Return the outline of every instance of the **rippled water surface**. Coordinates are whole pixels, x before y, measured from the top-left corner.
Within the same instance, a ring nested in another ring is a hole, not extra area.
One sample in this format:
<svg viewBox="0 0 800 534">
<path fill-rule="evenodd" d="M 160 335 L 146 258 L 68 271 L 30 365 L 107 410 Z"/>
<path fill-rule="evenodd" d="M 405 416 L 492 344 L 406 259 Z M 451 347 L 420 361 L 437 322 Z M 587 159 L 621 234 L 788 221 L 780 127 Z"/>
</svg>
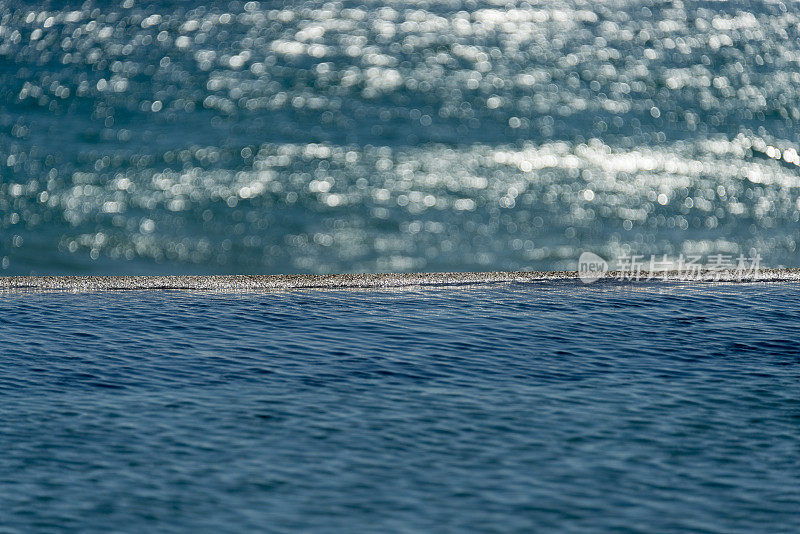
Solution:
<svg viewBox="0 0 800 534">
<path fill-rule="evenodd" d="M 580 249 L 607 254 L 749 253 L 756 248 L 769 265 L 800 265 L 797 251 L 800 183 L 797 128 L 800 117 L 800 14 L 795 3 L 751 2 L 546 1 L 536 2 L 433 1 L 249 2 L 43 2 L 39 4 L 0 0 L 0 267 L 7 273 L 140 273 L 331 272 L 572 268 Z"/>
<path fill-rule="evenodd" d="M 331 291 L 260 294 L 149 292 L 3 294 L 0 299 L 0 528 L 4 532 L 57 531 L 326 531 L 486 531 L 797 532 L 800 527 L 800 441 L 800 347 L 796 334 L 800 316 L 800 294 L 794 284 L 696 285 L 599 283 L 588 288 L 566 281 L 439 289 L 388 291 Z"/>
</svg>

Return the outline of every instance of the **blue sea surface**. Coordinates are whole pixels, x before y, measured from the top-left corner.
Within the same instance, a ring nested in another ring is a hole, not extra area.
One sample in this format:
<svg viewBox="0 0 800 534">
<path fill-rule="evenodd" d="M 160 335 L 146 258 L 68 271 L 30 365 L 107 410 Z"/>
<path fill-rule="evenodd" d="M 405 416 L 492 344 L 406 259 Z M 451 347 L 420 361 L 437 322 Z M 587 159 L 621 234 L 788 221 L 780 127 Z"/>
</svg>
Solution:
<svg viewBox="0 0 800 534">
<path fill-rule="evenodd" d="M 84 293 L 3 293 L 0 304 L 0 532 L 532 532 L 798 532 L 800 528 L 800 290 L 796 284 L 626 284 L 608 281 L 585 287 L 572 280 L 423 289 L 262 293 L 135 291 Z"/>
<path fill-rule="evenodd" d="M 0 274 L 195 274 L 389 272 L 574 269 L 579 253 L 589 249 L 608 259 L 619 254 L 760 254 L 768 266 L 800 266 L 800 60 L 800 11 L 795 3 L 763 1 L 696 2 L 549 0 L 538 1 L 408 0 L 203 1 L 0 1 Z"/>
<path fill-rule="evenodd" d="M 730 2 L 422 0 L 186 1 L 0 0 L 0 274 L 219 274 L 404 272 L 574 269 L 580 252 L 591 251 L 610 261 L 618 255 L 759 255 L 762 267 L 800 266 L 800 10 L 795 3 L 734 0 Z M 396 532 L 461 531 L 800 532 L 800 295 L 796 284 L 595 283 L 553 281 L 393 290 L 252 292 L 128 291 L 100 292 L 0 292 L 0 533 L 70 531 L 117 532 Z"/>
</svg>

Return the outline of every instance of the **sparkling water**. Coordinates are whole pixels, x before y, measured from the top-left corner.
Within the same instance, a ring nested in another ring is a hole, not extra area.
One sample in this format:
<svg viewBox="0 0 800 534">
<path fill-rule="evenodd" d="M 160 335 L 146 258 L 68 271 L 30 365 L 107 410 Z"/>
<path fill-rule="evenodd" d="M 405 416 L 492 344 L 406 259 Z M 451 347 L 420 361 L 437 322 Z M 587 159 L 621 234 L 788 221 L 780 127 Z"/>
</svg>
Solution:
<svg viewBox="0 0 800 534">
<path fill-rule="evenodd" d="M 797 127 L 800 116 L 800 14 L 795 5 L 778 2 L 501 1 L 219 2 L 49 2 L 35 8 L 24 2 L 1 0 L 0 5 L 0 266 L 3 273 L 120 274 L 302 273 L 573 268 L 583 249 L 609 257 L 620 254 L 760 254 L 768 266 L 800 266 L 797 250 L 800 184 Z"/>
</svg>

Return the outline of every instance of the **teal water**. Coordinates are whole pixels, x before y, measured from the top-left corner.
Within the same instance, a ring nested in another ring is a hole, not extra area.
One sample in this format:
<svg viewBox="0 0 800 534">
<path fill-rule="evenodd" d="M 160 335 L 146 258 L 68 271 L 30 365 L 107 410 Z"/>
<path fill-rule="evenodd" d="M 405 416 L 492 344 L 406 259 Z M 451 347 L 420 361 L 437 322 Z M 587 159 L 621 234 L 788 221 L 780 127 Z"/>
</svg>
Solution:
<svg viewBox="0 0 800 534">
<path fill-rule="evenodd" d="M 776 2 L 654 2 L 627 0 L 599 3 L 568 0 L 539 2 L 418 1 L 414 2 L 47 2 L 36 4 L 0 0 L 0 266 L 4 274 L 174 274 L 541 269 L 573 268 L 582 249 L 602 254 L 759 253 L 770 266 L 798 266 L 798 88 L 800 84 L 800 15 L 795 5 Z"/>
<path fill-rule="evenodd" d="M 800 293 L 793 283 L 707 285 L 599 283 L 586 287 L 573 280 L 395 291 L 309 291 L 274 294 L 241 294 L 146 291 L 79 294 L 6 293 L 0 301 L 0 529 L 4 532 L 581 532 L 647 532 L 794 533 L 800 529 L 800 455 L 800 346 L 796 338 Z"/>
</svg>

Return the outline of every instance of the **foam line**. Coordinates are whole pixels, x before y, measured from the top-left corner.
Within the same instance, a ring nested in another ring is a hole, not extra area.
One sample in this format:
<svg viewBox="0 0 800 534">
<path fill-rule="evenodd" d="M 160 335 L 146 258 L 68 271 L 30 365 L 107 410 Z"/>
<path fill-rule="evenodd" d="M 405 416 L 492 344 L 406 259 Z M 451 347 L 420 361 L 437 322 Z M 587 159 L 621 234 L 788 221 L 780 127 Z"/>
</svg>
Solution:
<svg viewBox="0 0 800 534">
<path fill-rule="evenodd" d="M 234 291 L 250 291 L 304 289 L 392 288 L 424 286 L 453 286 L 494 283 L 572 280 L 577 281 L 577 273 L 570 271 L 541 271 L 521 272 L 374 274 L 300 275 L 231 275 L 209 276 L 20 276 L 0 277 L 0 290 L 57 291 L 153 290 Z M 748 279 L 743 282 L 800 281 L 800 269 L 762 269 L 754 279 Z M 615 281 L 618 273 L 610 272 L 597 283 L 601 284 Z M 740 282 L 735 276 L 722 276 L 720 282 Z M 667 281 L 682 281 L 675 272 L 667 276 Z M 653 283 L 664 279 L 662 274 L 657 279 L 626 283 Z"/>
</svg>

